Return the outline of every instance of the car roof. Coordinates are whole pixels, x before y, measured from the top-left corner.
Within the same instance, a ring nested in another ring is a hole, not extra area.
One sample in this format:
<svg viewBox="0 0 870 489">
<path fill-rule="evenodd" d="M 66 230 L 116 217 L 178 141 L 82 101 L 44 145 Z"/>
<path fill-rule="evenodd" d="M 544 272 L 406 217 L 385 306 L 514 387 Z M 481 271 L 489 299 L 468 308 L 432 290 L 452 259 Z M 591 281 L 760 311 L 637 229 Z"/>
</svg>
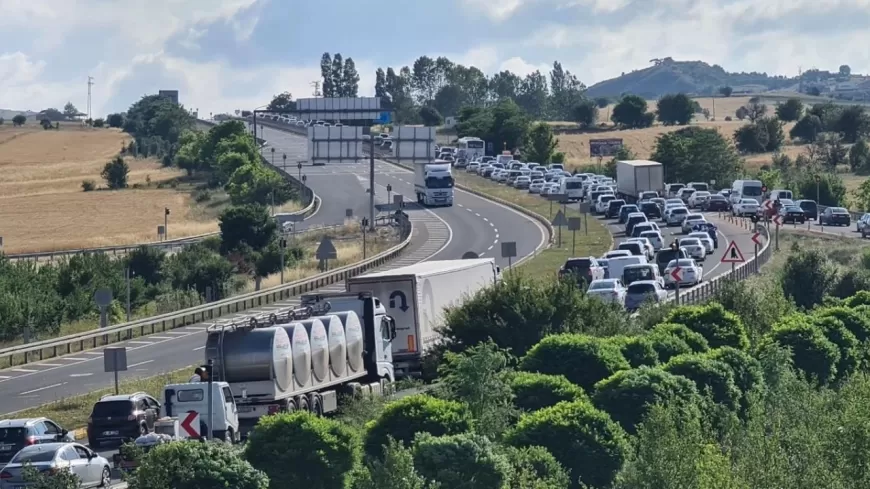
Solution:
<svg viewBox="0 0 870 489">
<path fill-rule="evenodd" d="M 699 238 L 695 237 L 687 237 L 680 240 L 680 242 L 681 244 L 687 241 L 691 242 L 689 243 L 694 243 L 695 241 L 700 242 Z"/>
<path fill-rule="evenodd" d="M 707 220 L 703 214 L 693 213 L 686 217 L 688 218 L 687 219 L 693 218 L 692 219 L 698 218 Z"/>
<path fill-rule="evenodd" d="M 8 428 L 25 427 L 48 419 L 44 417 L 39 417 L 37 418 L 24 418 L 8 419 L 0 420 L 0 428 Z"/>
<path fill-rule="evenodd" d="M 656 280 L 639 280 L 631 283 L 629 286 L 630 287 L 637 285 L 647 284 L 650 285 L 654 285 L 658 283 Z"/>
<path fill-rule="evenodd" d="M 131 401 L 139 398 L 149 396 L 143 392 L 137 392 L 130 394 L 107 395 L 100 398 L 99 402 L 124 401 Z"/>
<path fill-rule="evenodd" d="M 68 442 L 52 442 L 50 443 L 41 443 L 33 445 L 26 446 L 21 449 L 19 453 L 24 452 L 54 452 L 60 449 L 69 445 L 74 445 L 74 443 Z"/>
<path fill-rule="evenodd" d="M 688 237 L 705 238 L 709 238 L 709 236 L 706 232 L 700 231 L 696 231 L 688 234 Z"/>
</svg>

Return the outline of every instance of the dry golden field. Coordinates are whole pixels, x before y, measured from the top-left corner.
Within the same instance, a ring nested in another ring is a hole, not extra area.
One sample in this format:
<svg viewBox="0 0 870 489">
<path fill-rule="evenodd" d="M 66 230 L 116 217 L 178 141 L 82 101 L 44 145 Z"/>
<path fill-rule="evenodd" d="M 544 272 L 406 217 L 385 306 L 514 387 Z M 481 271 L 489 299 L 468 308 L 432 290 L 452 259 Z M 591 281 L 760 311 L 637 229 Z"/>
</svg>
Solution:
<svg viewBox="0 0 870 489">
<path fill-rule="evenodd" d="M 190 187 L 185 186 L 158 188 L 158 183 L 173 180 L 181 176 L 181 172 L 164 168 L 154 159 L 126 159 L 130 167 L 129 184 L 139 187 L 117 191 L 99 190 L 85 193 L 81 188 L 82 180 L 92 180 L 99 186 L 105 186 L 100 174 L 105 163 L 118 154 L 122 144 L 129 141 L 130 136 L 114 129 L 95 129 L 63 124 L 59 131 L 45 130 L 33 124 L 24 128 L 0 127 L 0 232 L 6 253 L 14 253 L 95 247 L 157 241 L 156 227 L 163 224 L 163 208 L 170 207 L 169 238 L 175 238 L 217 231 L 216 214 L 211 201 L 205 205 L 194 205 Z"/>
</svg>

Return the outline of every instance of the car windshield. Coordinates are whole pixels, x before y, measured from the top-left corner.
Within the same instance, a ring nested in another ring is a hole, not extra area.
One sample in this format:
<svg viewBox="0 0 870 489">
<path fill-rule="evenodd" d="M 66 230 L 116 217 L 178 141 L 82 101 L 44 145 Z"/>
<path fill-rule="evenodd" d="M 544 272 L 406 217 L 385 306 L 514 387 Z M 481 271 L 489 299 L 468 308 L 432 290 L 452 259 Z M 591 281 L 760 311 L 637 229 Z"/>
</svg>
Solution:
<svg viewBox="0 0 870 489">
<path fill-rule="evenodd" d="M 659 252 L 656 256 L 656 261 L 660 263 L 669 262 L 669 267 L 672 262 L 676 257 L 680 256 L 680 251 L 672 249 L 667 249 Z"/>
<path fill-rule="evenodd" d="M 10 462 L 11 463 L 16 463 L 23 464 L 28 462 L 30 463 L 49 462 L 53 460 L 57 449 L 45 449 L 45 447 L 33 446 L 20 450 Z"/>
<path fill-rule="evenodd" d="M 741 202 L 741 204 L 751 204 L 753 205 L 758 203 L 754 200 L 748 199 L 742 199 Z"/>
<path fill-rule="evenodd" d="M 628 282 L 633 282 L 639 280 L 653 280 L 655 277 L 652 266 L 631 266 L 625 268 L 623 272 L 624 279 Z"/>
<path fill-rule="evenodd" d="M 698 246 L 702 243 L 699 242 L 701 241 L 696 238 L 684 238 L 684 239 L 680 241 L 680 245 L 683 246 Z"/>
<path fill-rule="evenodd" d="M 789 206 L 785 208 L 787 212 L 798 212 L 802 213 L 803 211 L 800 207 L 794 206 Z"/>
<path fill-rule="evenodd" d="M 571 259 L 566 262 L 563 269 L 570 271 L 584 271 L 589 269 L 591 265 L 591 261 L 588 259 Z"/>
<path fill-rule="evenodd" d="M 679 207 L 672 210 L 672 214 L 687 214 L 689 210 L 684 207 Z"/>
<path fill-rule="evenodd" d="M 724 196 L 720 195 L 712 195 L 710 198 L 711 201 L 715 200 L 716 201 L 724 201 L 726 200 Z"/>
<path fill-rule="evenodd" d="M 703 220 L 705 219 L 704 216 L 700 215 L 690 215 L 686 217 L 687 222 L 688 221 L 699 220 Z"/>
<path fill-rule="evenodd" d="M 706 233 L 700 232 L 694 232 L 690 234 L 689 235 L 690 238 L 703 239 L 709 239 L 709 237 Z"/>
<path fill-rule="evenodd" d="M 695 262 L 691 259 L 679 259 L 677 260 L 672 260 L 668 263 L 667 268 L 673 268 L 677 266 L 684 268 L 691 268 L 695 266 Z"/>
<path fill-rule="evenodd" d="M 640 236 L 643 238 L 652 239 L 661 239 L 661 236 L 659 232 L 655 231 L 643 231 Z"/>
<path fill-rule="evenodd" d="M 625 205 L 621 208 L 621 212 L 629 214 L 635 212 L 637 212 L 637 206 L 633 205 Z"/>
<path fill-rule="evenodd" d="M 596 280 L 591 283 L 588 290 L 610 290 L 615 288 L 615 281 L 600 280 Z"/>
<path fill-rule="evenodd" d="M 642 294 L 653 293 L 656 289 L 654 284 L 646 282 L 637 282 L 630 284 L 627 290 L 629 294 Z"/>
<path fill-rule="evenodd" d="M 831 212 L 837 214 L 846 214 L 847 212 L 845 208 L 836 207 L 831 209 Z"/>
<path fill-rule="evenodd" d="M 684 205 L 683 204 L 682 200 L 678 199 L 668 199 L 666 202 L 666 204 L 680 205 Z"/>
</svg>

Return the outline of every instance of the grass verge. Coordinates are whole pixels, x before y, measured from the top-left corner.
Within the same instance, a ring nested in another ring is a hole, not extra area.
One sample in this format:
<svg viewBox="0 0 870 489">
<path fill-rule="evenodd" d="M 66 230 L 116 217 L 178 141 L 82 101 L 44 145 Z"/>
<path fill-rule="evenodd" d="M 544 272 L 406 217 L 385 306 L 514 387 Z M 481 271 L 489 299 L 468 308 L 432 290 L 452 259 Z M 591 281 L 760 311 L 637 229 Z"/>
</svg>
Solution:
<svg viewBox="0 0 870 489">
<path fill-rule="evenodd" d="M 604 225 L 598 220 L 589 216 L 587 222 L 588 234 L 582 230 L 572 237 L 572 232 L 567 231 L 567 227 L 562 227 L 562 242 L 560 246 L 558 238 L 552 247 L 539 251 L 535 256 L 522 264 L 520 269 L 534 277 L 552 277 L 567 258 L 574 256 L 599 256 L 611 248 L 612 237 Z M 552 220 L 561 207 L 556 203 L 552 204 L 543 197 L 514 189 L 471 174 L 459 172 L 455 174 L 457 183 L 483 193 L 515 204 Z M 566 214 L 566 218 L 583 216 L 577 210 L 568 208 Z"/>
</svg>

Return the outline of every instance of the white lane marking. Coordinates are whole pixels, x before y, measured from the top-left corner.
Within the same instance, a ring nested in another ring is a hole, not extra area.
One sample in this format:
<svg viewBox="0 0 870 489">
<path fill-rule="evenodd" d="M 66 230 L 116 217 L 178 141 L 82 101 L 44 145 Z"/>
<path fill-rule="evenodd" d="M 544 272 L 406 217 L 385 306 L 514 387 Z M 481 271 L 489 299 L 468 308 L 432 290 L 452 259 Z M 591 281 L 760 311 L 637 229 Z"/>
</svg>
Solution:
<svg viewBox="0 0 870 489">
<path fill-rule="evenodd" d="M 128 365 L 128 368 L 131 368 L 139 366 L 153 362 L 155 360 L 151 359 L 153 360 L 148 360 L 140 362 L 134 364 Z"/>
<path fill-rule="evenodd" d="M 126 343 L 132 344 L 149 345 L 153 344 L 153 342 L 137 341 L 129 341 Z"/>
<path fill-rule="evenodd" d="M 70 377 L 75 377 L 73 378 L 81 377 L 85 377 L 93 375 L 93 373 L 78 373 L 76 374 L 70 374 Z"/>
<path fill-rule="evenodd" d="M 161 334 L 169 334 L 174 335 L 185 336 L 192 333 L 181 331 L 177 332 L 169 331 L 165 331 Z M 156 338 L 158 337 L 153 337 L 152 335 L 152 338 Z"/>
<path fill-rule="evenodd" d="M 474 216 L 481 217 L 480 213 L 475 212 L 474 214 L 476 215 Z"/>
<path fill-rule="evenodd" d="M 495 245 L 493 244 L 494 245 L 490 245 L 487 250 L 487 251 L 492 250 Z"/>
<path fill-rule="evenodd" d="M 205 346 L 201 346 L 196 348 L 195 348 L 191 351 L 197 351 L 201 350 L 205 348 Z"/>
<path fill-rule="evenodd" d="M 64 366 L 61 364 L 42 363 L 40 363 L 35 365 L 35 366 L 42 367 L 55 367 Z"/>
<path fill-rule="evenodd" d="M 489 222 L 489 219 L 485 217 L 482 217 L 483 220 Z"/>
<path fill-rule="evenodd" d="M 193 326 L 189 326 L 183 329 L 198 331 L 205 331 L 209 328 L 205 327 L 199 327 Z"/>
<path fill-rule="evenodd" d="M 489 225 L 492 227 L 494 227 L 494 223 L 490 222 L 489 221 Z"/>
<path fill-rule="evenodd" d="M 501 236 L 496 232 L 495 236 L 496 240 Z"/>
<path fill-rule="evenodd" d="M 7 376 L 0 376 L 0 379 L 8 379 L 13 377 Z"/>
<path fill-rule="evenodd" d="M 49 389 L 62 386 L 63 385 L 67 384 L 67 382 L 63 382 L 59 383 L 48 386 L 43 387 L 20 393 L 19 395 L 22 396 Z"/>
<path fill-rule="evenodd" d="M 173 337 L 157 336 L 149 335 L 149 338 L 152 339 L 163 340 L 174 339 Z"/>
<path fill-rule="evenodd" d="M 28 373 L 32 373 L 39 372 L 39 370 L 25 369 L 13 369 L 10 371 L 17 372 Z"/>
<path fill-rule="evenodd" d="M 81 352 L 89 355 L 102 356 L 105 354 L 101 351 L 87 351 L 85 352 Z"/>
<path fill-rule="evenodd" d="M 60 357 L 57 359 L 61 360 L 80 361 L 85 361 L 90 360 L 89 358 L 73 357 Z"/>
</svg>

